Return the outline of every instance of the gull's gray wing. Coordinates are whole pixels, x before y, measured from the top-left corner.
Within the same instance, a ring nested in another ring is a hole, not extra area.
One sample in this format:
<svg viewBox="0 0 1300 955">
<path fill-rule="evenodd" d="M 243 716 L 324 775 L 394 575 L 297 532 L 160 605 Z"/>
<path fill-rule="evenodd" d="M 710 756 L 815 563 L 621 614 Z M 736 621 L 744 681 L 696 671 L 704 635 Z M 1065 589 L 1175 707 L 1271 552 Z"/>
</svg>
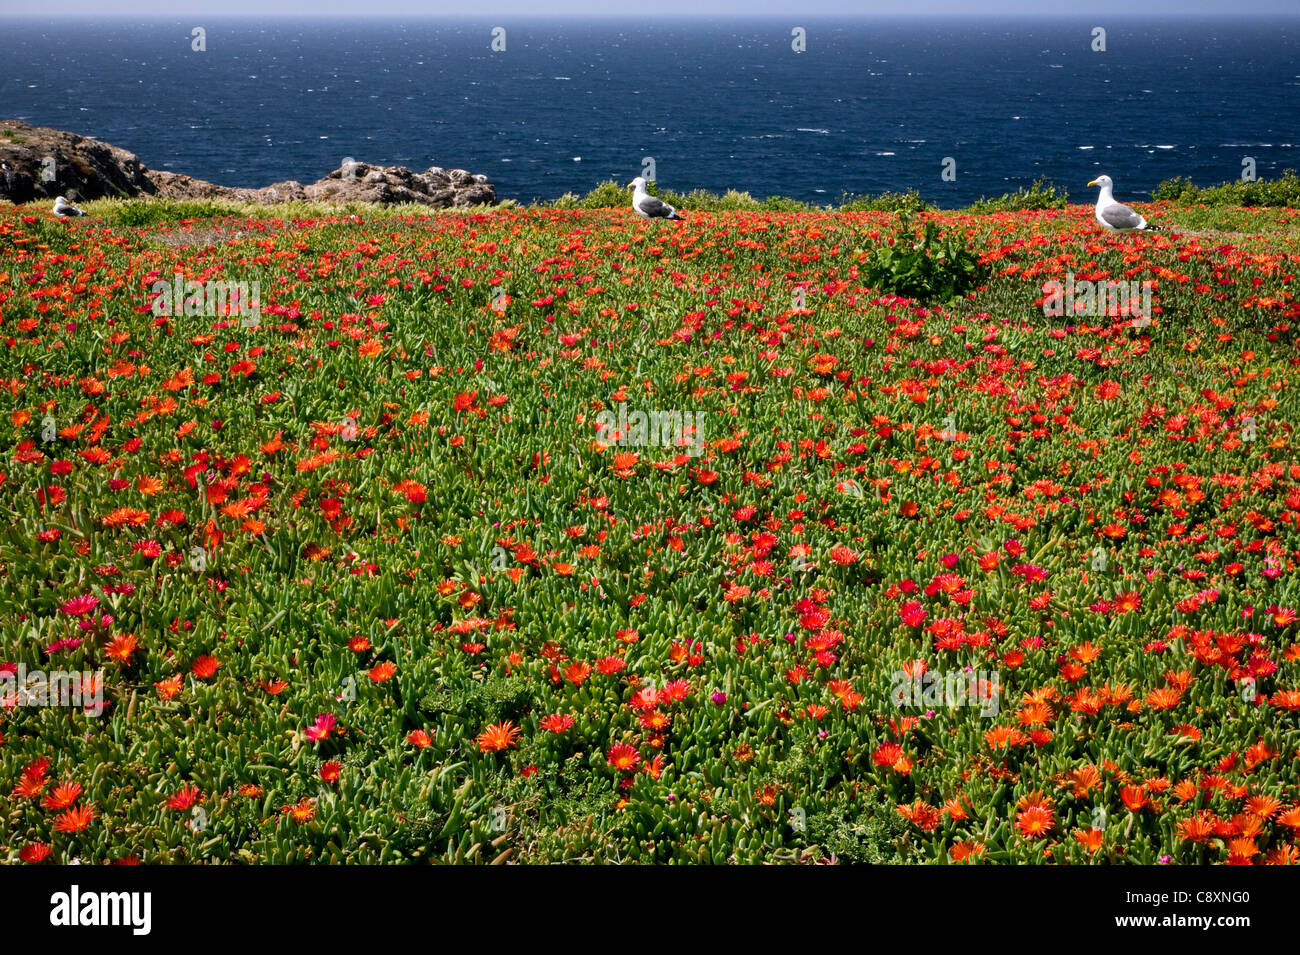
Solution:
<svg viewBox="0 0 1300 955">
<path fill-rule="evenodd" d="M 1130 207 L 1117 203 L 1113 203 L 1100 210 L 1100 216 L 1107 224 L 1116 229 L 1137 229 L 1141 227 L 1144 221 L 1143 217 Z"/>
<path fill-rule="evenodd" d="M 672 216 L 674 209 L 658 198 L 653 196 L 647 195 L 639 204 L 639 210 L 648 217 L 659 217 L 668 218 Z"/>
</svg>

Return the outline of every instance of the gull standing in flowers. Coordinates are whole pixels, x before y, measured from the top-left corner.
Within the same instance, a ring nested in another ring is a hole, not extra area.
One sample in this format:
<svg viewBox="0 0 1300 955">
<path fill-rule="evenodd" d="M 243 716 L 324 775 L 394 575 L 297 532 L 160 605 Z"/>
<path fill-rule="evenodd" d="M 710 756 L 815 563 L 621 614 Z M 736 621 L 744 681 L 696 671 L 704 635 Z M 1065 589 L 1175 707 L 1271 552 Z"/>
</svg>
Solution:
<svg viewBox="0 0 1300 955">
<path fill-rule="evenodd" d="M 645 179 L 641 177 L 635 177 L 626 187 L 634 190 L 632 202 L 633 209 L 641 216 L 645 218 L 660 218 L 676 220 L 685 220 L 674 207 L 647 193 L 646 188 L 647 184 Z"/>
<path fill-rule="evenodd" d="M 1163 231 L 1160 227 L 1148 223 L 1146 219 L 1129 206 L 1116 202 L 1112 194 L 1113 182 L 1109 176 L 1103 175 L 1089 182 L 1088 186 L 1101 187 L 1095 209 L 1095 216 L 1098 222 L 1109 231 L 1125 233 L 1135 231 Z"/>
</svg>

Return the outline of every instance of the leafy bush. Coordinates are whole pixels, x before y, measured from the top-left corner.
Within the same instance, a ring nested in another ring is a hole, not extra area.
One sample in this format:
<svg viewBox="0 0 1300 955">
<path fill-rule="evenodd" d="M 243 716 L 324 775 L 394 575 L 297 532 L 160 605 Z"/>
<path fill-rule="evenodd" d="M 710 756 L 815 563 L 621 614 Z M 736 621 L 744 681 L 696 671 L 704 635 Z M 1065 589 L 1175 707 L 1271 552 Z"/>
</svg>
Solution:
<svg viewBox="0 0 1300 955">
<path fill-rule="evenodd" d="M 629 193 L 625 185 L 621 185 L 611 180 L 607 180 L 599 184 L 584 197 L 580 201 L 581 208 L 588 209 L 615 208 L 627 205 L 629 201 Z"/>
<path fill-rule="evenodd" d="M 874 198 L 867 196 L 856 196 L 846 193 L 842 195 L 838 210 L 844 212 L 878 211 L 914 213 L 933 210 L 932 206 L 924 201 L 915 189 L 902 193 L 885 192 Z"/>
<path fill-rule="evenodd" d="M 1189 178 L 1179 177 L 1161 182 L 1152 194 L 1154 199 L 1171 201 L 1182 205 L 1196 204 L 1253 207 L 1281 207 L 1300 208 L 1300 179 L 1294 170 L 1287 169 L 1279 179 L 1260 179 L 1253 182 L 1235 181 L 1212 187 L 1198 187 Z"/>
<path fill-rule="evenodd" d="M 1022 187 L 1013 193 L 1007 193 L 995 199 L 982 198 L 971 206 L 971 211 L 978 214 L 985 214 L 999 212 L 1030 211 L 1048 209 L 1064 209 L 1068 201 L 1068 192 L 1039 178 L 1027 189 Z"/>
<path fill-rule="evenodd" d="M 822 211 L 821 207 L 795 199 L 778 196 L 772 196 L 764 199 L 760 204 L 761 209 L 767 211 L 790 212 L 811 212 Z"/>
<path fill-rule="evenodd" d="M 858 250 L 859 277 L 868 286 L 906 297 L 921 300 L 950 301 L 963 295 L 977 284 L 980 272 L 978 256 L 951 233 L 940 238 L 934 221 L 926 222 L 919 236 L 914 231 L 907 216 L 902 216 L 902 226 L 892 240 L 867 251 Z"/>
</svg>

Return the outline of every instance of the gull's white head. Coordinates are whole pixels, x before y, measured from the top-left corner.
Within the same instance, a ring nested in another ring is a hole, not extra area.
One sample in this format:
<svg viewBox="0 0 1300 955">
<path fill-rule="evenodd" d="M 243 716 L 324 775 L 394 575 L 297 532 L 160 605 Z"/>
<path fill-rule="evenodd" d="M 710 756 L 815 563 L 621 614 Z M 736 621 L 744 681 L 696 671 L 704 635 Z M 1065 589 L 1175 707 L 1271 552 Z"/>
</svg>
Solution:
<svg viewBox="0 0 1300 955">
<path fill-rule="evenodd" d="M 641 177 L 636 177 L 628 184 L 626 188 L 640 190 L 644 190 L 647 184 L 645 179 Z"/>
<path fill-rule="evenodd" d="M 1088 183 L 1088 186 L 1095 186 L 1100 187 L 1103 189 L 1109 189 L 1113 187 L 1113 182 L 1110 177 L 1106 175 L 1102 175 L 1093 180 Z"/>
</svg>

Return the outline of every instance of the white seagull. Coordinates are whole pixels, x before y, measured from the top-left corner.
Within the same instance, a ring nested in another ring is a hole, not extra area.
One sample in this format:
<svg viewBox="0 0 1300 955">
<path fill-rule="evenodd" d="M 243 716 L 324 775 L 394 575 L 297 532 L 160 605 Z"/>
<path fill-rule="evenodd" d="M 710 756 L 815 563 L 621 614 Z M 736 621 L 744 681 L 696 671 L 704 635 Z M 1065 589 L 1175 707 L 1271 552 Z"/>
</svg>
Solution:
<svg viewBox="0 0 1300 955">
<path fill-rule="evenodd" d="M 83 216 L 87 214 L 82 210 L 68 202 L 64 197 L 60 195 L 56 199 L 53 210 L 54 215 L 61 219 L 65 219 L 71 216 Z"/>
<path fill-rule="evenodd" d="M 1163 231 L 1162 227 L 1150 224 L 1132 208 L 1115 201 L 1112 194 L 1113 182 L 1109 176 L 1103 175 L 1088 183 L 1088 186 L 1099 186 L 1100 190 L 1095 209 L 1095 217 L 1099 223 L 1109 231 L 1124 233 L 1135 231 Z"/>
<path fill-rule="evenodd" d="M 646 191 L 646 180 L 641 177 L 635 177 L 627 187 L 634 190 L 632 201 L 632 206 L 636 213 L 645 218 L 661 218 L 673 220 L 684 220 L 684 216 L 680 215 L 678 211 L 658 198 L 650 195 Z"/>
</svg>

